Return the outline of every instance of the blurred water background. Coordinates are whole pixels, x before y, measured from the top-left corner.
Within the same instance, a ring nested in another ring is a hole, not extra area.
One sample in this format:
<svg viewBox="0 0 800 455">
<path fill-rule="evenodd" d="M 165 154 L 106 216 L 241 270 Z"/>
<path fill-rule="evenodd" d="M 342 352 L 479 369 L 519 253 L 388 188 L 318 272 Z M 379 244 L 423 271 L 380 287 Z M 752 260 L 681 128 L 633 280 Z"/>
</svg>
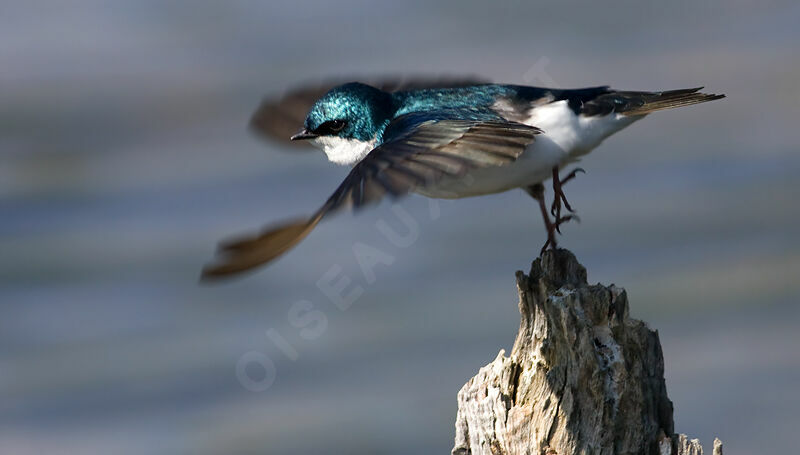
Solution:
<svg viewBox="0 0 800 455">
<path fill-rule="evenodd" d="M 328 164 L 319 152 L 299 152 L 260 140 L 245 129 L 249 117 L 263 95 L 276 95 L 300 83 L 338 75 L 411 74 L 478 74 L 502 82 L 571 87 L 606 84 L 623 89 L 658 90 L 706 85 L 709 91 L 728 94 L 724 101 L 655 114 L 612 138 L 580 164 L 589 172 L 568 185 L 567 193 L 584 222 L 566 226 L 562 242 L 588 267 L 590 282 L 616 283 L 628 289 L 632 314 L 659 329 L 665 353 L 668 392 L 675 405 L 676 428 L 710 444 L 715 435 L 725 442 L 726 454 L 793 453 L 800 424 L 800 224 L 799 39 L 800 4 L 792 1 L 566 2 L 366 2 L 72 1 L 4 0 L 0 12 L 0 454 L 450 453 L 458 389 L 502 348 L 510 348 L 518 323 L 513 271 L 528 269 L 545 237 L 534 202 L 520 191 L 435 205 L 416 195 L 399 203 L 419 225 L 412 247 L 394 247 L 375 226 L 382 219 L 402 233 L 403 225 L 388 203 L 356 217 L 342 216 L 324 224 L 288 256 L 261 272 L 224 286 L 198 286 L 197 275 L 220 238 L 315 209 L 348 171 Z M 340 311 L 315 284 L 332 267 L 364 292 L 346 311 Z M 327 326 L 310 341 L 289 320 L 291 305 L 305 299 L 326 317 Z M 356 241 L 379 249 L 393 258 L 369 283 L 353 257 Z M 274 364 L 270 372 L 250 361 L 243 373 L 267 390 L 249 392 L 235 369 L 243 358 Z"/>
</svg>

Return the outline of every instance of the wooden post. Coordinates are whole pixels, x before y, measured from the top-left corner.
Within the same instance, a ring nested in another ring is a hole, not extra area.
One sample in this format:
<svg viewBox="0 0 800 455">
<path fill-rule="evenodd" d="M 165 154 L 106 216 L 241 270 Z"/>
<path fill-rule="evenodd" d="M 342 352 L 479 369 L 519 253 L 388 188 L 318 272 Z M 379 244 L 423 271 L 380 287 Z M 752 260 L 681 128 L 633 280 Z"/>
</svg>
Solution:
<svg viewBox="0 0 800 455">
<path fill-rule="evenodd" d="M 454 455 L 487 455 L 658 454 L 701 455 L 703 451 L 699 442 L 673 432 L 673 406 L 666 393 L 663 358 L 658 334 L 641 321 L 629 318 L 626 290 L 614 286 L 588 285 L 585 269 L 570 251 L 561 249 L 547 252 L 534 261 L 529 276 L 517 271 L 521 324 L 510 357 L 502 349 L 494 361 L 481 369 L 459 392 Z M 714 442 L 713 454 L 722 455 L 722 443 L 717 438 Z"/>
</svg>

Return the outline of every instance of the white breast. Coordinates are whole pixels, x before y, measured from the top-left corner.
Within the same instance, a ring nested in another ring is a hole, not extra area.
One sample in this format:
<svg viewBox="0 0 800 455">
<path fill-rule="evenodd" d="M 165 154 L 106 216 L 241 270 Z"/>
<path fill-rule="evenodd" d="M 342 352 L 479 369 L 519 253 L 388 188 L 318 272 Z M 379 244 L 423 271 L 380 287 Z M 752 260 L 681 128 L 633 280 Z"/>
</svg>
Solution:
<svg viewBox="0 0 800 455">
<path fill-rule="evenodd" d="M 332 136 L 322 136 L 313 139 L 313 143 L 324 150 L 330 162 L 342 165 L 354 165 L 364 158 L 374 148 L 376 140 L 368 141 L 362 141 L 354 139 L 348 139 Z"/>
</svg>

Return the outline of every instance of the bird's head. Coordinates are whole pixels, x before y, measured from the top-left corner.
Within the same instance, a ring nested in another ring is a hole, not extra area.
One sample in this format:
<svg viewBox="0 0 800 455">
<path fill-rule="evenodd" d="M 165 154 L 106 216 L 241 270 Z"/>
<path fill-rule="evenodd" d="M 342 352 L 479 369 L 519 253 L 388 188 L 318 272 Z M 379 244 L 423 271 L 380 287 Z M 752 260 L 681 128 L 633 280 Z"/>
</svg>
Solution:
<svg viewBox="0 0 800 455">
<path fill-rule="evenodd" d="M 390 120 L 394 112 L 392 96 L 388 93 L 361 83 L 349 83 L 333 88 L 314 104 L 305 120 L 303 130 L 291 137 L 292 140 L 304 140 L 311 139 L 324 149 L 330 160 L 339 164 L 353 164 L 363 158 L 372 148 L 383 130 Z"/>
</svg>

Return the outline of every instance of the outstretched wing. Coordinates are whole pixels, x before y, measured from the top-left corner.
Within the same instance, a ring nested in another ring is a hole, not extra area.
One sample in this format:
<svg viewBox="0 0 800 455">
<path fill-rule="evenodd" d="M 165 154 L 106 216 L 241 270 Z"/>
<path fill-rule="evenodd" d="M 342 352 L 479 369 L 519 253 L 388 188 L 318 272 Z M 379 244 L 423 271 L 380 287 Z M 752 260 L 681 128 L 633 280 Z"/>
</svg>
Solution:
<svg viewBox="0 0 800 455">
<path fill-rule="evenodd" d="M 481 84 L 488 82 L 478 78 L 468 77 L 464 78 L 430 77 L 428 78 L 387 78 L 365 79 L 355 78 L 348 80 L 330 80 L 317 84 L 304 86 L 290 91 L 281 98 L 265 98 L 250 120 L 250 127 L 259 135 L 297 147 L 301 146 L 310 148 L 306 141 L 290 141 L 289 137 L 297 132 L 302 126 L 309 111 L 315 102 L 331 89 L 337 86 L 352 80 L 359 80 L 369 85 L 388 92 L 410 90 L 459 87 Z"/>
<path fill-rule="evenodd" d="M 218 261 L 203 270 L 202 279 L 207 280 L 230 276 L 267 263 L 286 252 L 308 235 L 324 217 L 344 209 L 356 209 L 380 200 L 386 195 L 399 197 L 419 188 L 434 184 L 442 178 L 463 176 L 471 169 L 492 166 L 500 166 L 513 162 L 541 131 L 534 127 L 498 119 L 484 120 L 473 111 L 465 112 L 440 111 L 431 113 L 414 113 L 398 117 L 387 127 L 385 135 L 390 138 L 374 149 L 354 167 L 342 183 L 319 210 L 310 217 L 272 227 L 257 235 L 243 238 L 221 244 L 218 251 Z"/>
</svg>

